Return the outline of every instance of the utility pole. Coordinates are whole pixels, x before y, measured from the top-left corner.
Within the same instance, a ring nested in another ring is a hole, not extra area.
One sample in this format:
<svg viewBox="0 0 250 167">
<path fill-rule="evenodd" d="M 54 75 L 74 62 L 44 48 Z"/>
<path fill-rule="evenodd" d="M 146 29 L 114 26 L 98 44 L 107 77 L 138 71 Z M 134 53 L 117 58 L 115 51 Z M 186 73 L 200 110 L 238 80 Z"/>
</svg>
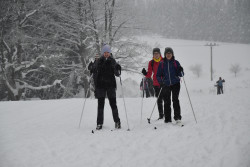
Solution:
<svg viewBox="0 0 250 167">
<path fill-rule="evenodd" d="M 212 53 L 213 49 L 213 46 L 218 46 L 218 44 L 214 43 L 209 43 L 204 46 L 210 46 L 211 54 L 211 81 L 213 81 L 213 55 L 212 57 L 213 51 Z"/>
</svg>

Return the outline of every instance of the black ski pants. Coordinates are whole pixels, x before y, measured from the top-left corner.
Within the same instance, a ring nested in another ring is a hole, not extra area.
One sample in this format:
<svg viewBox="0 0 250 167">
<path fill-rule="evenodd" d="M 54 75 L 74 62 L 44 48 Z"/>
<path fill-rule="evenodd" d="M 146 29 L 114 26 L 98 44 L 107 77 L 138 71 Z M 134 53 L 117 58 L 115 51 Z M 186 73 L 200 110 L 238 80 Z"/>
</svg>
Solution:
<svg viewBox="0 0 250 167">
<path fill-rule="evenodd" d="M 102 125 L 104 121 L 104 110 L 105 100 L 106 94 L 107 94 L 109 101 L 110 106 L 111 106 L 113 117 L 114 122 L 120 122 L 120 120 L 117 106 L 116 101 L 116 95 L 115 88 L 110 88 L 112 89 L 97 89 L 96 91 L 98 99 L 98 103 L 97 120 L 97 125 L 101 124 Z"/>
<path fill-rule="evenodd" d="M 172 98 L 174 113 L 174 119 L 177 120 L 181 120 L 181 113 L 179 101 L 180 83 L 175 84 L 170 86 L 167 86 L 163 87 L 162 94 L 164 102 L 164 109 L 165 121 L 168 122 L 172 122 L 171 111 L 171 95 L 172 93 Z"/>
<path fill-rule="evenodd" d="M 146 90 L 143 90 L 143 98 L 146 93 L 146 98 L 150 97 L 150 94 L 148 89 L 144 89 Z"/>
<path fill-rule="evenodd" d="M 158 99 L 157 100 L 157 104 L 159 113 L 159 117 L 162 117 L 163 115 L 163 100 L 162 91 L 160 95 L 161 96 L 159 96 L 160 91 L 160 87 L 158 86 L 154 86 L 155 94 L 157 99 L 158 96 L 160 97 Z"/>
<path fill-rule="evenodd" d="M 217 96 L 219 94 L 223 94 L 223 86 L 217 86 Z"/>
</svg>

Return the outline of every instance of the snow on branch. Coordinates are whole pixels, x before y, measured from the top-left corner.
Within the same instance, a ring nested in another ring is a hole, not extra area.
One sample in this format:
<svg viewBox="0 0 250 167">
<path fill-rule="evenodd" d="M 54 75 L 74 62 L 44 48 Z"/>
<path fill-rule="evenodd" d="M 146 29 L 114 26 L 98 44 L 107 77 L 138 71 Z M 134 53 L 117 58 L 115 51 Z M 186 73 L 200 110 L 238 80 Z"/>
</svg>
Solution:
<svg viewBox="0 0 250 167">
<path fill-rule="evenodd" d="M 86 25 L 82 28 L 86 29 L 85 28 L 87 29 L 88 28 L 94 32 L 97 33 L 99 33 L 98 29 L 95 28 L 88 25 Z"/>
<path fill-rule="evenodd" d="M 88 37 L 88 35 L 83 41 L 82 39 L 82 43 L 86 45 L 86 41 L 89 39 L 92 39 L 92 37 Z"/>
<path fill-rule="evenodd" d="M 12 52 L 11 51 L 10 47 L 8 45 L 4 39 L 3 38 L 3 43 L 8 53 Z"/>
<path fill-rule="evenodd" d="M 18 89 L 14 89 L 10 84 L 6 78 L 5 80 L 4 80 L 8 88 L 14 95 L 14 96 L 18 95 Z"/>
<path fill-rule="evenodd" d="M 57 85 L 58 83 L 64 90 L 65 88 L 66 87 L 61 84 L 62 80 L 55 80 L 53 84 L 52 85 L 48 85 L 36 87 L 30 85 L 26 82 L 22 81 L 18 79 L 16 79 L 16 81 L 24 84 L 25 85 L 21 85 L 20 88 L 27 88 L 33 90 L 38 90 L 47 89 Z"/>
<path fill-rule="evenodd" d="M 28 61 L 25 63 L 24 63 L 18 67 L 16 69 L 15 67 L 15 72 L 19 71 L 25 68 L 26 69 L 35 64 L 36 62 L 37 64 L 37 62 L 41 57 L 42 59 L 42 56 L 38 56 L 34 61 L 28 62 Z"/>
<path fill-rule="evenodd" d="M 125 20 L 127 21 L 122 22 L 115 31 L 113 35 L 113 39 L 116 35 L 116 34 L 123 25 L 128 21 L 130 20 Z"/>
<path fill-rule="evenodd" d="M 74 37 L 78 37 L 78 35 L 71 32 L 65 28 L 65 27 L 68 25 L 64 26 L 54 23 L 50 23 L 53 25 L 59 28 L 60 28 L 67 34 Z"/>
<path fill-rule="evenodd" d="M 21 27 L 22 25 L 28 18 L 29 17 L 36 13 L 38 11 L 36 10 L 35 10 L 31 12 L 27 14 L 26 15 L 25 17 L 19 24 Z"/>
<path fill-rule="evenodd" d="M 73 44 L 79 45 L 79 43 L 70 39 L 64 38 L 65 37 L 61 37 L 59 38 L 69 42 Z"/>
<path fill-rule="evenodd" d="M 17 48 L 18 47 L 14 46 L 15 50 L 12 56 L 12 61 L 14 62 L 17 56 Z"/>
</svg>

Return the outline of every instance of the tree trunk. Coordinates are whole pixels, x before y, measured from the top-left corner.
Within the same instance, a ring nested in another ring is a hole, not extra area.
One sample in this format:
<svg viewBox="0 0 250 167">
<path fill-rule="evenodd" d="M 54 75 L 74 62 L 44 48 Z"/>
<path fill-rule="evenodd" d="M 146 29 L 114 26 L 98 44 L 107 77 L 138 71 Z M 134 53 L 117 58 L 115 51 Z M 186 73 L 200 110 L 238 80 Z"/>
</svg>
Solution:
<svg viewBox="0 0 250 167">
<path fill-rule="evenodd" d="M 22 48 L 21 41 L 22 40 L 18 39 L 17 45 L 16 49 L 17 47 L 17 63 L 20 65 L 22 61 Z"/>
<path fill-rule="evenodd" d="M 2 81 L 4 81 L 4 85 L 7 89 L 8 93 L 8 100 L 14 101 L 19 100 L 18 94 L 15 94 L 13 90 L 17 89 L 16 88 L 15 82 L 14 79 L 14 74 L 13 70 L 15 70 L 11 67 L 9 67 L 9 69 L 6 74 L 5 70 L 4 72 L 3 70 L 4 75 L 3 73 L 4 77 L 3 75 L 4 80 Z"/>
<path fill-rule="evenodd" d="M 0 64 L 1 62 L 1 67 L 4 68 L 4 67 L 2 67 L 4 65 L 4 57 L 3 44 L 2 39 L 0 42 L 0 52 L 1 56 L 1 60 Z M 0 70 L 2 70 L 1 68 Z"/>
<path fill-rule="evenodd" d="M 96 22 L 94 16 L 94 9 L 92 7 L 91 0 L 88 0 L 89 4 L 89 6 L 91 14 L 91 22 L 92 20 L 94 30 L 95 40 L 96 49 L 100 56 L 101 53 L 99 52 L 101 51 L 100 48 L 100 44 L 99 35 L 97 31 L 97 27 Z"/>
<path fill-rule="evenodd" d="M 108 26 L 108 4 L 107 0 L 105 0 L 105 27 L 104 38 L 104 42 L 107 42 Z"/>
<path fill-rule="evenodd" d="M 112 0 L 111 9 L 109 11 L 109 45 L 112 46 L 113 39 L 112 30 L 113 18 L 114 10 L 115 0 Z"/>
</svg>

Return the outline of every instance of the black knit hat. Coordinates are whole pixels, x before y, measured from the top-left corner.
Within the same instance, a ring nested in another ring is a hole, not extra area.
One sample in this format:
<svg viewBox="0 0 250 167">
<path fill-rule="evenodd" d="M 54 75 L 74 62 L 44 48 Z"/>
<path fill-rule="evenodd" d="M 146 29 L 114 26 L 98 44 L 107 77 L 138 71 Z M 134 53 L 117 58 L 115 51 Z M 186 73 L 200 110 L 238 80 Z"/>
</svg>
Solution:
<svg viewBox="0 0 250 167">
<path fill-rule="evenodd" d="M 174 55 L 174 53 L 172 48 L 170 47 L 166 47 L 165 50 L 164 55 L 165 57 L 166 53 L 172 53 L 173 57 Z"/>
<path fill-rule="evenodd" d="M 160 49 L 158 48 L 154 48 L 153 50 L 153 54 L 156 52 L 160 54 L 161 54 Z"/>
</svg>

